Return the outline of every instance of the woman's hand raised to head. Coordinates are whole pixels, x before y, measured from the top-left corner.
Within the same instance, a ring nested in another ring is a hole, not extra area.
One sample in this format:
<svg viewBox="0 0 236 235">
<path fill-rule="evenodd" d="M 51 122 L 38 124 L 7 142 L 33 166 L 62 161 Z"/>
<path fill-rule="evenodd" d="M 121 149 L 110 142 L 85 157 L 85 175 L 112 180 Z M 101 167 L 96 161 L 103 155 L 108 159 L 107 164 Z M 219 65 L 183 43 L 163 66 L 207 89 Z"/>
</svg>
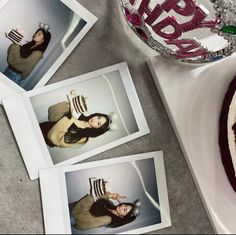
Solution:
<svg viewBox="0 0 236 235">
<path fill-rule="evenodd" d="M 115 200 L 125 199 L 126 197 L 127 196 L 123 196 L 117 193 L 113 193 L 109 192 L 107 193 L 109 198 Z"/>
</svg>

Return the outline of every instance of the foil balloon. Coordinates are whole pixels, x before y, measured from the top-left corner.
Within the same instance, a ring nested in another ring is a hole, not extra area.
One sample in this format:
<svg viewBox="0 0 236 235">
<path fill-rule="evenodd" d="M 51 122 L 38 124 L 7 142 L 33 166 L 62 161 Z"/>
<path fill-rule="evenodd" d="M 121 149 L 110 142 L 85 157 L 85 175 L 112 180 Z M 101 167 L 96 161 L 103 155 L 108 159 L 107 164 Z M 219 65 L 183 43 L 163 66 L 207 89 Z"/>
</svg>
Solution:
<svg viewBox="0 0 236 235">
<path fill-rule="evenodd" d="M 168 58 L 184 62 L 197 63 L 202 63 L 216 61 L 222 59 L 236 51 L 236 0 L 207 0 L 198 2 L 193 0 L 120 0 L 122 9 L 125 17 L 132 30 L 148 45 L 162 55 Z"/>
</svg>

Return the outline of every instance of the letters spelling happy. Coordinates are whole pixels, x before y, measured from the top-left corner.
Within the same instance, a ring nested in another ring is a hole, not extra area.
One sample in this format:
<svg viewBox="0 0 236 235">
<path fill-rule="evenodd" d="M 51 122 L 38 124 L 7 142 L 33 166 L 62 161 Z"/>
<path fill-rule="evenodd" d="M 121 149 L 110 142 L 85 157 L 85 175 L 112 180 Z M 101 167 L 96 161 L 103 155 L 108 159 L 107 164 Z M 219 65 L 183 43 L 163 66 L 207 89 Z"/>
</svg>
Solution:
<svg viewBox="0 0 236 235">
<path fill-rule="evenodd" d="M 201 5 L 197 6 L 193 0 L 182 0 L 185 4 L 183 8 L 178 4 L 181 0 L 166 0 L 161 4 L 156 4 L 152 11 L 149 7 L 150 0 L 142 0 L 140 4 L 138 9 L 138 13 L 143 16 L 145 12 L 147 16 L 145 21 L 153 30 L 156 34 L 165 39 L 165 43 L 169 45 L 174 45 L 179 48 L 176 52 L 176 57 L 179 59 L 189 58 L 198 56 L 202 56 L 207 53 L 207 49 L 203 48 L 200 43 L 193 39 L 179 39 L 183 33 L 200 28 L 212 28 L 218 23 L 215 19 L 207 21 L 205 19 L 209 12 Z M 191 20 L 184 23 L 178 23 L 174 16 L 168 16 L 159 22 L 155 23 L 156 21 L 164 11 L 168 13 L 170 10 L 174 10 L 178 14 L 182 16 L 192 16 Z M 169 26 L 173 27 L 174 32 L 167 33 L 162 30 Z M 132 5 L 134 4 L 134 0 L 129 0 Z"/>
</svg>

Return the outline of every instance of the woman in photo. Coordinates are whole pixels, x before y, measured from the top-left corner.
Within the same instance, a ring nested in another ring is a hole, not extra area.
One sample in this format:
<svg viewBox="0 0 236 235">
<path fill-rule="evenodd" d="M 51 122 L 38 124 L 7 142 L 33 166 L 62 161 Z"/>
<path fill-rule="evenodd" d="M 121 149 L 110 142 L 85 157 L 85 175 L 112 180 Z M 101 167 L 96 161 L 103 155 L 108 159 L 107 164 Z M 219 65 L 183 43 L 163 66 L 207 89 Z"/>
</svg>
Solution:
<svg viewBox="0 0 236 235">
<path fill-rule="evenodd" d="M 9 48 L 8 47 L 7 58 L 8 66 L 4 72 L 5 77 L 6 76 L 19 85 L 21 85 L 22 80 L 26 78 L 32 71 L 43 56 L 44 53 L 47 48 L 49 43 L 51 39 L 51 34 L 47 29 L 42 27 L 37 30 L 34 34 L 31 42 L 25 44 L 25 45 L 21 46 L 18 44 L 14 44 L 16 43 L 11 44 Z"/>
<path fill-rule="evenodd" d="M 78 145 L 87 143 L 90 138 L 94 138 L 99 136 L 105 133 L 109 130 L 115 130 L 117 126 L 111 122 L 118 118 L 116 114 L 112 113 L 108 115 L 100 113 L 96 113 L 86 116 L 84 114 L 87 110 L 87 99 L 82 95 L 77 95 L 75 90 L 71 90 L 69 95 L 67 95 L 68 101 L 64 101 L 53 105 L 48 108 L 48 122 L 40 123 L 40 127 L 44 137 L 46 144 L 51 147 L 70 147 Z"/>
<path fill-rule="evenodd" d="M 125 198 L 117 193 L 112 193 L 108 192 L 97 200 L 95 201 L 91 195 L 87 195 L 74 204 L 70 212 L 71 216 L 71 225 L 75 227 L 76 229 L 80 230 L 84 230 L 98 228 L 104 226 L 114 228 L 122 226 L 126 224 L 130 223 L 135 220 L 139 213 L 140 202 L 138 200 L 133 203 L 120 203 L 115 206 L 111 200 L 115 200 L 119 201 L 120 199 Z"/>
<path fill-rule="evenodd" d="M 85 115 L 81 114 L 79 118 L 77 119 L 71 116 L 70 114 L 66 115 L 57 121 L 53 122 L 47 121 L 49 122 L 40 123 L 40 127 L 47 145 L 51 147 L 70 147 L 75 146 L 80 144 L 84 144 L 88 142 L 89 138 L 94 138 L 99 136 L 110 130 L 111 119 L 108 115 L 100 113 L 95 113 L 86 117 Z"/>
</svg>

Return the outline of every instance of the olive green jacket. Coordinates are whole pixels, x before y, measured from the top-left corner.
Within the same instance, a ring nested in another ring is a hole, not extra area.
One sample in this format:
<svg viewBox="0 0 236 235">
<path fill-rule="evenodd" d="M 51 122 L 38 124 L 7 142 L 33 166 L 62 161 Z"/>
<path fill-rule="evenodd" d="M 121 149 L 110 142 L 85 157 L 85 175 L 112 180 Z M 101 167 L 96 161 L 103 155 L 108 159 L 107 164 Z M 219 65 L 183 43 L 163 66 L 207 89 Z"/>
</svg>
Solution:
<svg viewBox="0 0 236 235">
<path fill-rule="evenodd" d="M 8 64 L 9 64 L 19 71 L 23 72 L 22 73 L 22 78 L 25 79 L 32 71 L 36 65 L 43 56 L 43 53 L 40 51 L 34 51 L 26 58 L 21 57 L 20 54 L 20 45 L 15 44 L 11 44 L 8 49 L 7 55 L 8 53 L 7 60 Z"/>
<path fill-rule="evenodd" d="M 77 229 L 81 229 L 83 230 L 87 229 L 98 228 L 102 226 L 105 226 L 111 223 L 111 219 L 112 220 L 110 216 L 103 216 L 95 217 L 91 215 L 90 210 L 94 202 L 95 202 L 92 196 L 90 195 L 86 195 L 85 197 L 78 201 L 72 210 L 71 213 L 73 215 L 77 222 L 75 226 Z M 102 198 L 108 198 L 103 196 Z"/>
</svg>

